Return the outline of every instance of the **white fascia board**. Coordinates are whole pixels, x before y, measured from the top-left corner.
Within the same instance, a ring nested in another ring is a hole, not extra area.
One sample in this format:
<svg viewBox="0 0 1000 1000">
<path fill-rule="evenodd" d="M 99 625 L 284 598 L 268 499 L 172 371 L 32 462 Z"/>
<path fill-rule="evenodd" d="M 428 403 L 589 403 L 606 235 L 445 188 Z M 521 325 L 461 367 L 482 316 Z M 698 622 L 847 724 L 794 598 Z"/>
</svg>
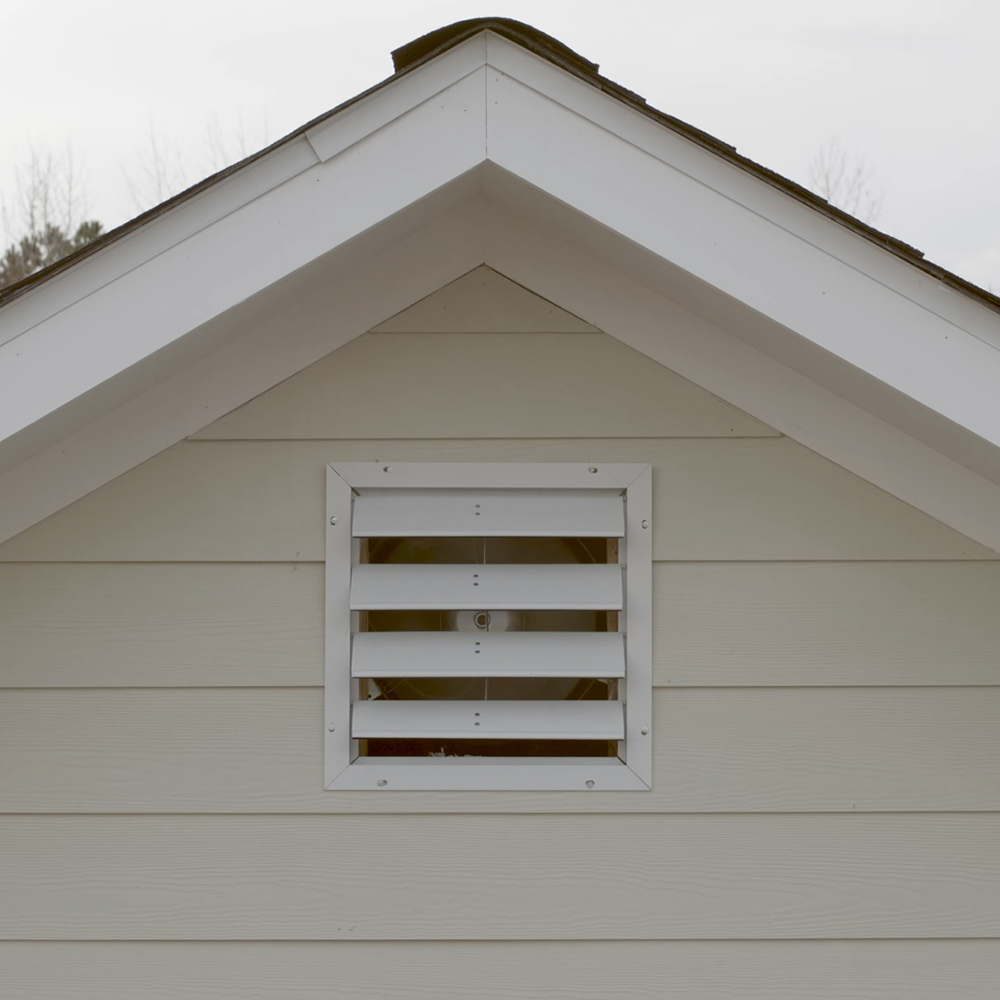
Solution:
<svg viewBox="0 0 1000 1000">
<path fill-rule="evenodd" d="M 202 191 L 76 263 L 24 292 L 0 310 L 0 344 L 6 343 L 144 263 L 317 163 L 317 156 L 304 136 L 298 136 L 250 164 L 215 182 Z"/>
<path fill-rule="evenodd" d="M 506 202 L 490 215 L 486 263 L 498 272 L 591 323 L 636 350 L 763 421 L 821 455 L 982 544 L 1000 553 L 1000 489 L 997 485 L 703 318 L 607 261 L 586 246 L 577 229 L 563 239 L 551 224 L 541 227 L 518 214 L 512 205 Z"/>
<path fill-rule="evenodd" d="M 194 333 L 211 348 L 185 367 L 151 373 L 128 399 L 61 441 L 39 439 L 35 455 L 0 476 L 0 540 L 10 537 L 274 385 L 407 305 L 484 262 L 885 490 L 1000 552 L 1000 503 L 996 486 L 904 431 L 796 371 L 776 351 L 758 348 L 742 329 L 722 329 L 663 294 L 663 287 L 588 244 L 511 217 L 509 209 L 456 209 L 399 246 L 340 267 L 328 287 L 337 290 L 337 329 L 308 322 L 330 296 L 302 294 L 302 324 L 273 325 L 277 311 L 252 312 L 260 297 L 230 309 L 263 287 L 287 288 L 303 273 L 279 279 L 364 230 L 366 236 L 390 232 L 381 219 L 460 182 L 451 179 L 488 157 L 576 210 L 599 244 L 604 226 L 704 280 L 730 294 L 757 277 L 763 298 L 795 287 L 794 249 L 818 255 L 809 266 L 827 269 L 842 323 L 854 305 L 842 285 L 852 275 L 887 308 L 894 322 L 879 329 L 862 309 L 863 335 L 898 348 L 896 374 L 913 376 L 921 338 L 899 325 L 907 305 L 928 328 L 957 330 L 954 343 L 985 348 L 997 340 L 995 314 L 721 158 L 503 39 L 486 34 L 489 63 L 515 81 L 474 65 L 482 53 L 472 39 L 442 77 L 442 56 L 402 78 L 413 83 L 437 73 L 422 104 L 390 85 L 344 111 L 369 115 L 367 138 L 359 116 L 338 131 L 339 115 L 265 159 L 277 188 L 253 164 L 0 309 L 0 330 L 34 322 L 52 351 L 34 353 L 32 393 L 57 374 L 63 398 L 82 398 L 100 370 L 78 378 L 75 360 L 89 352 L 108 357 L 107 371 L 120 370 L 130 357 L 152 355 L 198 326 L 196 308 L 211 318 Z M 282 235 L 264 263 L 226 255 L 247 249 L 260 231 Z M 748 237 L 761 226 L 782 250 L 781 276 Z M 133 315 L 136 330 L 107 329 L 106 318 Z M 955 382 L 964 380 L 966 357 L 946 360 Z M 710 247 L 712 239 L 742 233 L 739 246 Z M 662 201 L 632 200 L 639 189 L 661 193 Z M 318 165 L 311 141 L 330 157 Z M 334 198 L 316 197 L 315 189 L 336 191 Z"/>
<path fill-rule="evenodd" d="M 431 100 L 466 77 L 485 67 L 487 59 L 486 35 L 478 35 L 466 41 L 426 64 L 408 72 L 398 81 L 375 90 L 309 129 L 305 135 L 319 159 L 324 162 L 354 145 L 369 135 L 427 101 Z"/>
<path fill-rule="evenodd" d="M 327 161 L 312 166 L 105 285 L 0 347 L 0 441 L 7 439 L 271 285 L 453 181 L 483 161 L 485 150 L 485 69 L 465 77 Z"/>
<path fill-rule="evenodd" d="M 282 143 L 272 151 L 211 184 L 207 188 L 77 263 L 25 292 L 0 310 L 0 344 L 4 343 L 140 265 L 316 164 L 327 159 L 446 89 L 485 64 L 486 41 L 479 35 L 429 64 L 406 74 L 404 85 L 384 85 L 301 134 Z"/>
<path fill-rule="evenodd" d="M 796 200 L 772 191 L 761 181 L 555 67 L 498 39 L 491 40 L 488 76 L 488 157 L 493 163 L 758 312 L 859 370 L 996 446 L 1000 446 L 1000 411 L 994 403 L 1000 380 L 1000 317 L 985 307 L 978 309 L 974 331 L 958 324 L 971 318 L 974 310 L 960 310 L 927 291 L 937 282 Z M 912 272 L 898 291 L 902 267 Z"/>
<path fill-rule="evenodd" d="M 400 233 L 398 218 L 372 245 L 386 248 L 331 273 L 296 276 L 280 285 L 287 293 L 275 303 L 252 309 L 259 300 L 222 318 L 242 332 L 218 350 L 0 477 L 0 540 L 5 540 L 307 366 L 404 307 L 482 263 L 585 319 L 631 347 L 762 420 L 806 446 L 981 543 L 1000 552 L 1000 488 L 687 309 L 598 254 L 575 229 L 564 239 L 550 220 L 544 227 L 519 216 L 513 204 L 460 201 L 411 234 Z M 393 467 L 405 479 L 408 465 Z M 289 302 L 297 322 L 287 322 Z M 598 245 L 604 236 L 593 226 Z M 431 218 L 437 209 L 424 203 Z"/>
<path fill-rule="evenodd" d="M 489 65 L 636 147 L 652 155 L 846 263 L 876 277 L 882 283 L 993 346 L 1000 348 L 1000 314 L 972 297 L 948 285 L 860 234 L 683 134 L 668 127 L 503 38 L 489 34 Z"/>
<path fill-rule="evenodd" d="M 407 232 L 406 213 L 386 221 L 376 233 L 364 234 L 371 252 L 360 252 L 355 244 L 282 282 L 268 293 L 226 314 L 217 321 L 232 330 L 214 352 L 175 372 L 108 413 L 0 475 L 0 542 L 9 538 L 149 458 L 287 378 L 420 299 L 483 263 L 484 253 L 482 235 L 486 228 L 481 200 L 473 196 L 442 210 L 434 198 L 411 209 L 424 225 Z M 459 182 L 455 190 L 466 191 L 476 183 L 474 177 Z"/>
<path fill-rule="evenodd" d="M 671 302 L 753 347 L 758 352 L 778 359 L 782 365 L 798 372 L 819 388 L 825 388 L 999 486 L 1000 468 L 996 447 L 867 376 L 800 337 L 793 337 L 772 321 L 631 242 L 602 227 L 490 163 L 481 173 L 487 198 L 516 217 L 528 220 L 536 230 L 545 229 L 567 243 L 574 243 L 619 272 L 652 289 Z"/>
</svg>

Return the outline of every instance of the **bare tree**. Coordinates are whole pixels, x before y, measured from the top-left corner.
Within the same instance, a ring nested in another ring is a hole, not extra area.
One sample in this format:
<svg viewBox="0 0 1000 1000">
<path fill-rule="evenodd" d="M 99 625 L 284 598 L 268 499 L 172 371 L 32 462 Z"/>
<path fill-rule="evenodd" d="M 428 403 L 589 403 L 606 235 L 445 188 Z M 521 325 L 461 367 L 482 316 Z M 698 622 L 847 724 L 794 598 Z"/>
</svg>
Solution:
<svg viewBox="0 0 1000 1000">
<path fill-rule="evenodd" d="M 61 155 L 41 151 L 29 142 L 24 164 L 14 170 L 14 195 L 12 199 L 0 196 L 0 219 L 6 239 L 13 239 L 25 233 L 39 232 L 51 224 L 67 231 L 75 227 L 84 212 L 83 192 L 78 169 L 71 148 L 67 148 Z"/>
<path fill-rule="evenodd" d="M 268 144 L 266 118 L 259 129 L 254 130 L 257 141 L 250 135 L 241 114 L 234 128 L 226 131 L 214 116 L 206 121 L 204 128 L 203 152 L 201 162 L 192 166 L 182 154 L 179 142 L 163 137 L 150 120 L 141 148 L 137 150 L 136 161 L 137 167 L 125 175 L 125 182 L 137 212 L 142 212 L 168 199 L 202 178 L 218 171 L 244 158 Z"/>
<path fill-rule="evenodd" d="M 265 147 L 269 144 L 269 128 L 266 114 L 252 130 L 240 112 L 231 128 L 224 129 L 217 117 L 213 116 L 206 122 L 204 132 L 206 154 L 204 158 L 207 173 L 213 173 L 237 162 Z"/>
<path fill-rule="evenodd" d="M 61 155 L 41 151 L 30 144 L 24 166 L 15 170 L 13 199 L 0 198 L 0 217 L 6 249 L 0 257 L 0 288 L 6 287 L 55 262 L 99 236 L 102 231 L 101 223 L 86 219 L 86 201 L 78 167 L 69 146 Z"/>
<path fill-rule="evenodd" d="M 874 186 L 873 171 L 863 158 L 849 154 L 843 148 L 839 139 L 835 137 L 819 149 L 808 167 L 809 186 L 830 203 L 866 223 L 873 224 L 880 215 L 884 194 Z"/>
<path fill-rule="evenodd" d="M 7 247 L 0 255 L 0 288 L 10 285 L 51 264 L 96 238 L 102 231 L 101 223 L 86 219 L 86 201 L 79 169 L 70 147 L 60 154 L 40 150 L 29 143 L 24 165 L 15 171 L 12 198 L 0 197 L 0 248 Z M 205 123 L 203 163 L 195 167 L 192 175 L 177 143 L 164 138 L 150 122 L 134 168 L 124 178 L 137 212 L 161 203 L 207 174 L 213 173 L 241 159 L 268 142 L 266 118 L 251 136 L 242 115 L 232 130 L 225 131 L 214 117 Z"/>
<path fill-rule="evenodd" d="M 140 213 L 166 200 L 189 186 L 188 175 L 178 145 L 164 138 L 150 121 L 147 126 L 142 146 L 137 152 L 135 169 L 125 173 L 125 181 L 136 212 Z"/>
</svg>

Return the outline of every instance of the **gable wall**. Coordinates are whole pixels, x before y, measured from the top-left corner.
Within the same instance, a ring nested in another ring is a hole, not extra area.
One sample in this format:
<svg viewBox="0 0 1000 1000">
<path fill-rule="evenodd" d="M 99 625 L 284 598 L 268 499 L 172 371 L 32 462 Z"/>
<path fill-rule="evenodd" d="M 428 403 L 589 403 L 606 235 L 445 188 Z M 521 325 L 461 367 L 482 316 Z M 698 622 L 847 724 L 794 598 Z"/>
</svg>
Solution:
<svg viewBox="0 0 1000 1000">
<path fill-rule="evenodd" d="M 0 938 L 0 966 L 17 997 L 162 995 L 267 996 L 411 996 L 417 979 L 430 996 L 719 996 L 727 992 L 807 998 L 833 995 L 994 996 L 1000 958 L 1000 672 L 1000 561 L 991 553 L 503 279 L 481 269 L 1 547 L 0 554 Z M 654 466 L 654 790 L 649 793 L 326 793 L 322 791 L 322 569 L 324 465 L 331 460 L 650 461 Z"/>
</svg>

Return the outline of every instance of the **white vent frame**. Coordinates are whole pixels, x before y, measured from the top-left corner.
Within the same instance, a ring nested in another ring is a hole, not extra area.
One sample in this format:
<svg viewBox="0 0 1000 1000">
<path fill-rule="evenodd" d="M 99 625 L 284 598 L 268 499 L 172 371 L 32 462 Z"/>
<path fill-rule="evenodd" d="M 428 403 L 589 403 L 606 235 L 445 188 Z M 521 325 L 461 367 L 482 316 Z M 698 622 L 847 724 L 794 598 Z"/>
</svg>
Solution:
<svg viewBox="0 0 1000 1000">
<path fill-rule="evenodd" d="M 326 531 L 324 781 L 326 790 L 630 790 L 650 790 L 652 782 L 652 472 L 648 464 L 513 463 L 417 463 L 373 462 L 327 465 Z M 370 491 L 389 489 L 440 491 L 513 490 L 616 491 L 623 497 L 625 521 L 619 552 L 624 592 L 621 630 L 625 637 L 625 675 L 618 690 L 624 713 L 624 737 L 618 757 L 585 758 L 509 757 L 388 758 L 359 756 L 359 742 L 351 737 L 352 709 L 358 685 L 351 675 L 352 636 L 351 577 L 361 545 L 352 532 L 354 498 Z"/>
</svg>

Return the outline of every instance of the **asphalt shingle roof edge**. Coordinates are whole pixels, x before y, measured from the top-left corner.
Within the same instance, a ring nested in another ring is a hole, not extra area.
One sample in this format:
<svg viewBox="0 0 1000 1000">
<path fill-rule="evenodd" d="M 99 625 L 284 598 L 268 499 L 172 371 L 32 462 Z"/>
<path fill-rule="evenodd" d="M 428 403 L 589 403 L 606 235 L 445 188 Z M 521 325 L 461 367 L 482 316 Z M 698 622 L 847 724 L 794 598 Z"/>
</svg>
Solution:
<svg viewBox="0 0 1000 1000">
<path fill-rule="evenodd" d="M 644 98 L 598 73 L 600 67 L 553 37 L 522 22 L 500 16 L 463 20 L 428 33 L 392 51 L 395 74 L 308 122 L 258 152 L 210 176 L 111 231 L 59 261 L 0 291 L 0 307 L 161 215 L 326 120 L 480 32 L 490 30 L 558 66 L 668 128 L 701 145 L 844 226 L 956 290 L 1000 312 L 1000 297 L 926 259 L 918 249 L 853 217 L 801 185 L 739 154 L 735 147 L 675 117 L 649 106 Z"/>
</svg>

